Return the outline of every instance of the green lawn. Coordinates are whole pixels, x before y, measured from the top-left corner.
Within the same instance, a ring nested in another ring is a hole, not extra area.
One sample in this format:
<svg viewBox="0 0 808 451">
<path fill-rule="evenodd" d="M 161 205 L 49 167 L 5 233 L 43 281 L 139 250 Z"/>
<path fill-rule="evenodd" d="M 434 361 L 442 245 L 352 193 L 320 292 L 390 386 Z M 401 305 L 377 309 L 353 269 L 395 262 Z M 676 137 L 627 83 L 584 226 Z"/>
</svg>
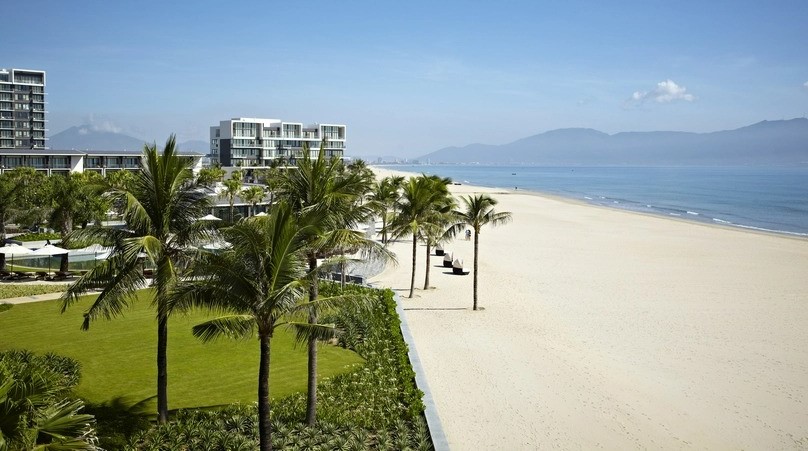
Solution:
<svg viewBox="0 0 808 451">
<path fill-rule="evenodd" d="M 123 317 L 93 322 L 89 331 L 81 331 L 82 314 L 91 301 L 89 297 L 71 307 L 65 314 L 60 314 L 58 300 L 16 305 L 13 309 L 0 313 L 0 349 L 28 349 L 38 353 L 52 352 L 74 358 L 82 364 L 82 380 L 78 388 L 78 394 L 91 402 L 98 403 L 122 397 L 131 404 L 156 395 L 156 329 L 155 312 L 150 306 L 150 291 L 141 291 L 139 301 Z M 170 409 L 256 401 L 259 340 L 236 341 L 225 339 L 205 344 L 191 336 L 191 327 L 205 319 L 206 315 L 199 311 L 186 315 L 178 315 L 170 319 L 168 349 L 169 383 L 168 392 Z M 279 328 L 272 340 L 270 389 L 274 398 L 305 390 L 306 382 L 306 346 L 295 346 L 293 333 Z M 363 362 L 355 352 L 324 344 L 319 354 L 319 378 L 328 377 L 346 370 L 349 365 Z M 157 404 L 152 401 L 150 411 Z"/>
</svg>

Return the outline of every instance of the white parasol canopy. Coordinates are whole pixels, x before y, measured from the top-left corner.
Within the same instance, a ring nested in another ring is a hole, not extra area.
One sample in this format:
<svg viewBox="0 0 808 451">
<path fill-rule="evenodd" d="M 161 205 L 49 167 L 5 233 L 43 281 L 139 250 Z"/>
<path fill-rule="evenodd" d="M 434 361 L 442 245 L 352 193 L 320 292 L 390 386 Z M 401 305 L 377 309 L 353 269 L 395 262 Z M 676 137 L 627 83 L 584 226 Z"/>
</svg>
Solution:
<svg viewBox="0 0 808 451">
<path fill-rule="evenodd" d="M 4 246 L 0 248 L 0 253 L 13 256 L 18 255 L 22 255 L 29 254 L 33 252 L 32 250 L 26 247 L 19 245 L 15 243 L 11 243 Z"/>
<path fill-rule="evenodd" d="M 219 221 L 222 219 L 210 214 L 207 215 L 202 217 L 197 220 L 204 221 Z"/>
<path fill-rule="evenodd" d="M 260 217 L 268 216 L 268 214 L 266 212 L 261 212 L 256 214 L 253 216 Z"/>
</svg>

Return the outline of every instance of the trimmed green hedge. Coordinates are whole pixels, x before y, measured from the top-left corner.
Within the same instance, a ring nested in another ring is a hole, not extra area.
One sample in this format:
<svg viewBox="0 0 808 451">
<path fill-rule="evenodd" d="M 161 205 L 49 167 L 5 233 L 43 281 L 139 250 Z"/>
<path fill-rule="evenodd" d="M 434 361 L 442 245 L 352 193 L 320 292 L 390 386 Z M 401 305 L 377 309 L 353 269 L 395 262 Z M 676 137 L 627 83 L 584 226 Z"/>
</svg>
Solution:
<svg viewBox="0 0 808 451">
<path fill-rule="evenodd" d="M 11 309 L 13 306 L 13 304 L 1 303 L 0 304 L 0 313 L 4 312 Z"/>
<path fill-rule="evenodd" d="M 58 240 L 62 239 L 60 233 L 38 233 L 32 232 L 15 236 L 11 239 L 18 241 L 25 241 L 23 242 L 32 241 Z"/>
<path fill-rule="evenodd" d="M 54 284 L 12 284 L 4 283 L 0 285 L 0 299 L 5 299 L 30 296 L 42 294 L 63 292 L 67 288 L 66 284 L 65 286 Z"/>
</svg>

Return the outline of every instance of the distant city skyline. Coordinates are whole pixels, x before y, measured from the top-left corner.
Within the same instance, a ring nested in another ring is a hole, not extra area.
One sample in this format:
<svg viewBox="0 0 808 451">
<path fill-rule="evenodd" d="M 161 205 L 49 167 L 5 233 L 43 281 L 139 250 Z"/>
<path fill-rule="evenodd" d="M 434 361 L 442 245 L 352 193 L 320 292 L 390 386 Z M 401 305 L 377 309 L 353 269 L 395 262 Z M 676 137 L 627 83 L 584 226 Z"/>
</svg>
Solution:
<svg viewBox="0 0 808 451">
<path fill-rule="evenodd" d="M 608 132 L 669 130 L 703 132 L 738 128 L 758 121 L 806 117 L 808 106 L 808 1 L 784 1 L 767 3 L 745 1 L 687 2 L 552 2 L 322 2 L 267 4 L 262 2 L 173 4 L 148 1 L 123 4 L 99 2 L 51 2 L 34 0 L 18 7 L 36 17 L 36 24 L 20 20 L 4 22 L 3 51 L 0 55 L 0 67 L 47 70 L 48 136 L 81 124 L 157 142 L 176 132 L 179 141 L 208 140 L 208 129 L 224 117 L 293 117 L 347 125 L 347 156 L 392 155 L 415 157 L 446 146 L 479 143 L 500 144 L 556 128 L 583 127 Z"/>
</svg>

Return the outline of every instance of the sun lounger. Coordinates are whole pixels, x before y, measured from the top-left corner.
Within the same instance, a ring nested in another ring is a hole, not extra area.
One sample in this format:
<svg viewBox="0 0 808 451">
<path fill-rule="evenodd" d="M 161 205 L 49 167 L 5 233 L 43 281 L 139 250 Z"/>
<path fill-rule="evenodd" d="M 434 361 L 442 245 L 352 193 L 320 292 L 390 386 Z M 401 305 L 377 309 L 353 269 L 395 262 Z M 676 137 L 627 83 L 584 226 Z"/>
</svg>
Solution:
<svg viewBox="0 0 808 451">
<path fill-rule="evenodd" d="M 69 271 L 58 271 L 53 278 L 53 280 L 65 280 L 74 277 L 73 273 Z"/>
</svg>

